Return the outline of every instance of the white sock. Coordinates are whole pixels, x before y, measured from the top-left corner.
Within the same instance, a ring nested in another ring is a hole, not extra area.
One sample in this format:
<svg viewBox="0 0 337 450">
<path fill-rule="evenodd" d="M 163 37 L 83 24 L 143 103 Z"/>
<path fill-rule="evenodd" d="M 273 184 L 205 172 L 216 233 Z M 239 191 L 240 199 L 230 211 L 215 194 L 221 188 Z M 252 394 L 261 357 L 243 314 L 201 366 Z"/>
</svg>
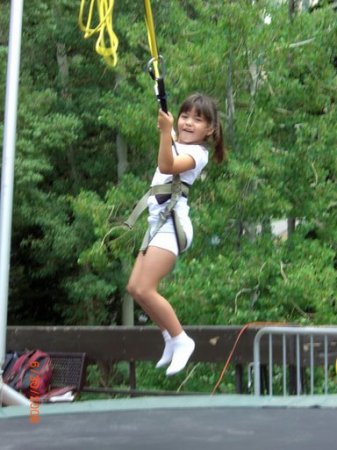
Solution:
<svg viewBox="0 0 337 450">
<path fill-rule="evenodd" d="M 170 363 L 172 359 L 173 354 L 173 350 L 172 339 L 170 335 L 167 330 L 163 330 L 162 333 L 165 342 L 165 346 L 163 352 L 163 353 L 160 359 L 157 363 L 155 367 L 160 368 Z"/>
<path fill-rule="evenodd" d="M 172 338 L 171 339 L 171 344 L 173 347 L 173 354 L 172 361 L 166 372 L 167 376 L 173 375 L 181 371 L 186 365 L 195 348 L 195 343 L 193 339 L 191 339 L 184 331 L 177 336 Z"/>
</svg>

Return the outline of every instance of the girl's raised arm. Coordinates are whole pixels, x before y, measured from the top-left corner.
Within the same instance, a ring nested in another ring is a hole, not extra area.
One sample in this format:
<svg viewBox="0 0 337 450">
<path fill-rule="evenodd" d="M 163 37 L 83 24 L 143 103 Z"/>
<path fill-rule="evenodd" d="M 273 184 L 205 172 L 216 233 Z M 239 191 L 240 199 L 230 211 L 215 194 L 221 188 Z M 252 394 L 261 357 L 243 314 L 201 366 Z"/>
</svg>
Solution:
<svg viewBox="0 0 337 450">
<path fill-rule="evenodd" d="M 161 173 L 166 174 L 177 174 L 195 168 L 195 161 L 190 155 L 182 155 L 174 157 L 172 153 L 172 131 L 174 119 L 170 112 L 166 113 L 159 109 L 158 118 L 158 127 L 160 131 L 160 142 L 158 156 L 158 166 Z"/>
</svg>

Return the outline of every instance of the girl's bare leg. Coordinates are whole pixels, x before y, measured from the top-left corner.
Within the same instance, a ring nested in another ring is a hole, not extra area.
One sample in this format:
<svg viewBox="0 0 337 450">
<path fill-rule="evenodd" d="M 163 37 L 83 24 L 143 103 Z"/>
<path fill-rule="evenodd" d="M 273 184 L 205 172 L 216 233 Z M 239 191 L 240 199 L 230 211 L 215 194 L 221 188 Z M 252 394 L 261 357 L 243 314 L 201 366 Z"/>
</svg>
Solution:
<svg viewBox="0 0 337 450">
<path fill-rule="evenodd" d="M 169 302 L 156 291 L 160 282 L 172 269 L 176 260 L 176 256 L 170 251 L 150 246 L 145 254 L 139 253 L 128 283 L 127 289 L 130 294 L 157 325 L 161 328 L 165 342 L 165 348 L 161 359 L 157 364 L 157 368 L 171 362 L 166 372 L 167 375 L 172 375 L 181 371 L 185 366 L 194 350 L 195 345 L 193 340 L 186 335 L 177 317 L 175 312 Z M 168 337 L 164 334 L 169 333 Z"/>
<path fill-rule="evenodd" d="M 150 246 L 147 250 L 146 254 L 140 253 L 137 258 L 127 286 L 128 292 L 157 325 L 163 330 L 167 330 L 172 337 L 176 336 L 182 332 L 182 327 L 170 303 L 156 291 L 160 282 L 173 268 L 176 261 L 176 257 L 172 252 L 156 247 Z"/>
</svg>

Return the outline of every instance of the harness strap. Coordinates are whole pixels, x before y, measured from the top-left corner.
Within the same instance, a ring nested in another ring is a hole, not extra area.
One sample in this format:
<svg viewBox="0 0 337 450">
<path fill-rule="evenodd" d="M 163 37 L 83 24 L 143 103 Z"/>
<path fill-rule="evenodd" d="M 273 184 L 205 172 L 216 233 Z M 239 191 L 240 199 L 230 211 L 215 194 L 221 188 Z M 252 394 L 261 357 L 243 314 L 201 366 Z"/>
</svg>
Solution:
<svg viewBox="0 0 337 450">
<path fill-rule="evenodd" d="M 171 202 L 174 195 L 178 196 L 175 202 L 175 205 L 180 195 L 188 196 L 189 190 L 189 186 L 181 182 L 179 176 L 174 176 L 172 182 L 161 185 L 156 185 L 151 187 L 146 193 L 138 202 L 132 212 L 128 218 L 124 223 L 126 225 L 131 229 L 134 225 L 140 216 L 144 211 L 147 207 L 147 203 L 148 199 L 151 195 L 166 195 L 171 194 Z M 170 205 L 168 203 L 167 207 Z"/>
<path fill-rule="evenodd" d="M 176 186 L 172 186 L 172 183 L 167 183 L 165 184 L 152 186 L 149 191 L 151 196 L 152 195 L 160 195 L 171 194 L 174 187 Z M 184 194 L 187 198 L 189 191 L 189 186 L 183 183 L 181 183 L 181 187 L 179 189 L 181 188 L 181 195 Z"/>
<path fill-rule="evenodd" d="M 160 212 L 157 223 L 151 234 L 149 226 L 143 240 L 140 250 L 145 254 L 146 251 L 151 241 L 171 216 L 173 221 L 178 247 L 179 253 L 185 249 L 187 244 L 186 236 L 180 221 L 178 215 L 174 209 L 180 197 L 183 195 L 187 198 L 189 191 L 189 186 L 181 182 L 179 174 L 175 174 L 172 179 L 172 183 L 168 183 L 161 185 L 152 186 L 146 194 L 139 201 L 129 217 L 124 223 L 131 229 L 141 214 L 147 207 L 148 198 L 152 195 L 172 194 L 170 200 L 163 211 Z M 172 141 L 175 153 L 178 155 L 178 151 L 174 140 Z"/>
<path fill-rule="evenodd" d="M 147 207 L 148 196 L 162 194 L 171 194 L 170 200 L 163 211 L 159 215 L 157 223 L 151 234 L 150 233 L 150 226 L 148 229 L 143 240 L 140 250 L 145 253 L 151 241 L 171 216 L 174 224 L 179 251 L 180 253 L 186 246 L 186 239 L 184 231 L 177 214 L 174 209 L 179 199 L 183 194 L 187 197 L 189 191 L 189 187 L 181 182 L 179 175 L 174 175 L 171 183 L 153 186 L 149 190 L 139 201 L 128 218 L 124 223 L 126 225 L 131 229 L 139 217 Z"/>
<path fill-rule="evenodd" d="M 132 229 L 134 225 L 140 216 L 147 207 L 147 202 L 150 195 L 150 189 L 138 202 L 132 212 L 128 218 L 124 223 L 126 225 L 131 229 Z"/>
<path fill-rule="evenodd" d="M 148 229 L 143 240 L 140 250 L 145 253 L 151 241 L 160 230 L 170 217 L 173 217 L 174 212 L 174 208 L 182 194 L 182 186 L 184 186 L 181 181 L 179 175 L 174 175 L 171 186 L 171 198 L 169 202 L 166 206 L 164 210 L 160 212 L 159 217 L 154 229 L 150 234 L 150 226 Z M 183 229 L 181 225 L 177 215 L 176 216 L 176 220 L 177 228 L 179 228 L 179 232 L 176 232 L 176 235 L 178 246 L 179 251 L 184 249 L 186 245 L 181 239 L 183 235 L 186 242 Z"/>
<path fill-rule="evenodd" d="M 173 209 L 171 214 L 176 236 L 179 254 L 186 248 L 187 244 L 186 234 L 185 233 L 182 226 L 177 213 L 176 210 Z"/>
<path fill-rule="evenodd" d="M 172 217 L 178 248 L 179 255 L 187 246 L 187 241 L 186 236 L 184 230 L 177 213 L 173 208 L 168 217 L 162 215 L 159 219 L 156 227 L 151 236 L 150 227 L 148 227 L 141 246 L 139 250 L 145 254 L 149 245 L 151 241 L 160 230 L 160 229 L 165 223 L 169 217 Z"/>
</svg>

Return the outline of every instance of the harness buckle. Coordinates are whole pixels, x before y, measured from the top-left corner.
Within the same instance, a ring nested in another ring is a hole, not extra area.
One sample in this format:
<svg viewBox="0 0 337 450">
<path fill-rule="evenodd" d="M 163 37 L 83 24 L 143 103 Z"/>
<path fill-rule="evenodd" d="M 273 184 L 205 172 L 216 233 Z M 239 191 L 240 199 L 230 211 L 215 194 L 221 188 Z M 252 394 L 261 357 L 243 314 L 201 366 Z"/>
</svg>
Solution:
<svg viewBox="0 0 337 450">
<path fill-rule="evenodd" d="M 166 210 L 164 210 L 159 213 L 159 217 L 160 221 L 161 222 L 165 223 L 170 216 L 170 211 L 169 211 L 165 209 Z"/>
<path fill-rule="evenodd" d="M 178 183 L 172 183 L 172 194 L 176 196 L 181 196 L 182 194 L 182 187 L 181 182 L 176 182 Z"/>
</svg>

